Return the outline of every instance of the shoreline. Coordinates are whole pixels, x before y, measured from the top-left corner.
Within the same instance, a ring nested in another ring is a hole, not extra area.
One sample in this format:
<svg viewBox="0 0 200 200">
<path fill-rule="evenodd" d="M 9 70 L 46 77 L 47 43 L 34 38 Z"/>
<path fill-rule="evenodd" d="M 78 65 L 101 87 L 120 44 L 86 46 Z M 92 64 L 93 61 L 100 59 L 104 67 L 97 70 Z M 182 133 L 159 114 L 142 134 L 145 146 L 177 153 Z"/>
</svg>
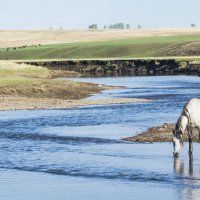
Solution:
<svg viewBox="0 0 200 200">
<path fill-rule="evenodd" d="M 115 99 L 107 99 L 89 100 L 85 99 L 75 100 L 74 99 L 70 100 L 50 98 L 44 98 L 24 97 L 11 96 L 5 95 L 1 95 L 0 98 L 0 111 L 23 110 L 43 110 L 64 109 L 70 109 L 79 107 L 83 106 L 102 105 L 116 104 L 137 103 L 144 102 L 148 102 L 151 100 L 143 99 L 139 99 L 135 98 L 131 99 L 127 98 L 127 99 L 123 98 Z"/>
<path fill-rule="evenodd" d="M 82 106 L 93 105 L 120 104 L 139 102 L 146 102 L 150 100 L 144 99 L 105 99 L 87 100 L 87 97 L 90 97 L 92 95 L 98 94 L 105 90 L 125 88 L 121 86 L 112 86 L 101 84 L 87 83 L 68 80 L 62 80 L 54 79 L 58 77 L 79 76 L 81 75 L 77 72 L 58 70 L 49 70 L 43 67 L 23 64 L 18 64 L 7 61 L 0 62 L 0 111 L 13 110 L 19 110 L 58 109 L 63 109 L 74 108 Z"/>
</svg>

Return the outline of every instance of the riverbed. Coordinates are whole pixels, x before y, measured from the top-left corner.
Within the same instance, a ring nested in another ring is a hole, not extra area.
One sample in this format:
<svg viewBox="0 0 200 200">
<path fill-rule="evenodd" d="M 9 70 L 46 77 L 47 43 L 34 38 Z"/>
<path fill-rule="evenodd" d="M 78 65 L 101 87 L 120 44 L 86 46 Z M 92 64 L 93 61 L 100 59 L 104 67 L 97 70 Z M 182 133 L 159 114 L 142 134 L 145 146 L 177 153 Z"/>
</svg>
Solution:
<svg viewBox="0 0 200 200">
<path fill-rule="evenodd" d="M 173 149 L 171 143 L 138 144 L 122 141 L 121 138 L 132 136 L 152 126 L 168 123 L 174 123 L 180 114 L 183 106 L 188 99 L 195 97 L 200 97 L 200 78 L 193 76 L 157 76 L 155 77 L 113 77 L 91 78 L 72 78 L 73 80 L 117 86 L 126 86 L 127 88 L 106 91 L 88 98 L 89 99 L 136 98 L 143 98 L 153 100 L 149 102 L 132 103 L 115 105 L 85 106 L 73 109 L 41 110 L 30 111 L 26 110 L 12 111 L 5 111 L 0 113 L 0 171 L 1 175 L 0 188 L 0 199 L 13 200 L 45 200 L 61 200 L 65 199 L 76 200 L 96 200 L 107 199 L 111 200 L 126 199 L 197 199 L 200 192 L 200 144 L 194 144 L 194 152 L 193 159 L 189 157 L 187 153 L 188 148 L 186 144 L 178 159 L 174 159 L 172 155 Z"/>
</svg>

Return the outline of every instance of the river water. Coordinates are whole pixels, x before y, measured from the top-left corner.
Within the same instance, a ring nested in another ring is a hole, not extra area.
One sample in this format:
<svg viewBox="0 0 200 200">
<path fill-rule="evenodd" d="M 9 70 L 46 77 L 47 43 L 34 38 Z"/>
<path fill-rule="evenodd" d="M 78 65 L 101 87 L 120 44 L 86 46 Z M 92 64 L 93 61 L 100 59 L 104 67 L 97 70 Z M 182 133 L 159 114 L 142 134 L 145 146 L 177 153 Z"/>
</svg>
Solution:
<svg viewBox="0 0 200 200">
<path fill-rule="evenodd" d="M 136 98 L 134 97 L 153 99 L 151 103 L 132 103 L 124 105 L 114 105 L 90 106 L 67 110 L 9 111 L 0 112 L 0 199 L 13 200 L 61 200 L 65 199 L 76 200 L 90 200 L 153 199 L 198 199 L 200 195 L 200 144 L 194 144 L 194 152 L 193 159 L 188 156 L 187 152 L 188 148 L 187 143 L 182 151 L 179 158 L 175 159 L 172 156 L 172 143 L 139 144 L 124 142 L 120 138 L 134 135 L 152 126 L 159 125 L 165 122 L 175 122 L 180 114 L 183 106 L 187 100 L 193 97 L 200 97 L 200 78 L 192 76 L 158 76 L 156 77 L 115 77 L 93 78 L 72 78 L 75 80 L 102 84 L 126 86 L 128 88 L 106 91 L 88 98 Z"/>
</svg>

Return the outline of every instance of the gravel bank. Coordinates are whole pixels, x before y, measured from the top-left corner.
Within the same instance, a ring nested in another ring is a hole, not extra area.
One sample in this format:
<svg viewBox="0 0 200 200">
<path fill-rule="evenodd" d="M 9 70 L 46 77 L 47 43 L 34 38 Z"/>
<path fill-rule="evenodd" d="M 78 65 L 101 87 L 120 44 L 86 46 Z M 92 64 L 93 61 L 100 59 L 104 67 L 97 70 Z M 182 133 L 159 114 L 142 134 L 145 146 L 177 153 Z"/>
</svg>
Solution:
<svg viewBox="0 0 200 200">
<path fill-rule="evenodd" d="M 65 109 L 72 108 L 89 105 L 95 105 L 116 104 L 123 104 L 130 103 L 143 102 L 147 102 L 150 100 L 142 99 L 123 99 L 95 100 L 84 100 L 86 99 L 78 100 L 69 100 L 50 98 L 44 98 L 24 97 L 18 97 L 5 95 L 1 95 L 0 98 L 0 109 L 1 111 L 10 110 L 27 110 L 48 109 Z"/>
<path fill-rule="evenodd" d="M 155 127 L 152 127 L 147 130 L 148 131 L 142 132 L 142 133 L 132 137 L 124 138 L 123 139 L 123 140 L 133 142 L 138 142 L 142 143 L 149 142 L 172 142 L 173 130 L 175 126 L 175 124 L 163 124 L 163 125 Z M 200 142 L 199 139 L 198 133 L 196 129 L 193 129 L 193 141 L 196 142 Z M 184 136 L 184 141 L 188 141 L 187 131 L 186 133 L 185 131 Z"/>
</svg>

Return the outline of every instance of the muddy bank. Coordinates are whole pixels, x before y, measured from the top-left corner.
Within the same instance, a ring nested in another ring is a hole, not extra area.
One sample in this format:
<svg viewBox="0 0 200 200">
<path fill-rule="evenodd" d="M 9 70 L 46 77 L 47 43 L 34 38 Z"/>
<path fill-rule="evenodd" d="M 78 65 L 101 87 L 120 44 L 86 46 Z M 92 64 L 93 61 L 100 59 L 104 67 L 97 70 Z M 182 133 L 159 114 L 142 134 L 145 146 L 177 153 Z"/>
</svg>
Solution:
<svg viewBox="0 0 200 200">
<path fill-rule="evenodd" d="M 72 100 L 49 98 L 43 98 L 25 97 L 15 96 L 1 95 L 0 98 L 0 111 L 13 110 L 30 110 L 45 109 L 49 110 L 50 109 L 65 109 L 74 108 L 82 106 L 93 105 L 117 104 L 135 103 L 140 102 L 148 102 L 148 100 L 142 99 L 115 99 L 103 100 L 105 99 L 97 100 L 87 100 L 83 99 L 79 100 Z"/>
<path fill-rule="evenodd" d="M 172 142 L 173 130 L 175 126 L 175 124 L 163 124 L 163 125 L 155 127 L 152 127 L 147 130 L 148 131 L 142 132 L 142 133 L 132 137 L 124 138 L 123 139 L 123 140 L 133 142 L 138 142 L 142 143 L 147 142 Z M 199 142 L 199 137 L 198 133 L 196 129 L 193 129 L 193 141 L 195 142 Z M 188 141 L 187 132 L 185 132 L 184 135 L 184 141 Z"/>
<path fill-rule="evenodd" d="M 175 75 L 179 74 L 198 75 L 200 74 L 200 62 L 192 60 L 187 60 L 165 59 L 128 59 L 126 60 L 90 60 L 58 61 L 47 61 L 27 62 L 25 63 L 37 66 L 41 66 L 46 67 L 51 70 L 63 70 L 74 71 L 83 74 L 92 74 L 103 75 L 107 74 L 136 75 Z"/>
</svg>

